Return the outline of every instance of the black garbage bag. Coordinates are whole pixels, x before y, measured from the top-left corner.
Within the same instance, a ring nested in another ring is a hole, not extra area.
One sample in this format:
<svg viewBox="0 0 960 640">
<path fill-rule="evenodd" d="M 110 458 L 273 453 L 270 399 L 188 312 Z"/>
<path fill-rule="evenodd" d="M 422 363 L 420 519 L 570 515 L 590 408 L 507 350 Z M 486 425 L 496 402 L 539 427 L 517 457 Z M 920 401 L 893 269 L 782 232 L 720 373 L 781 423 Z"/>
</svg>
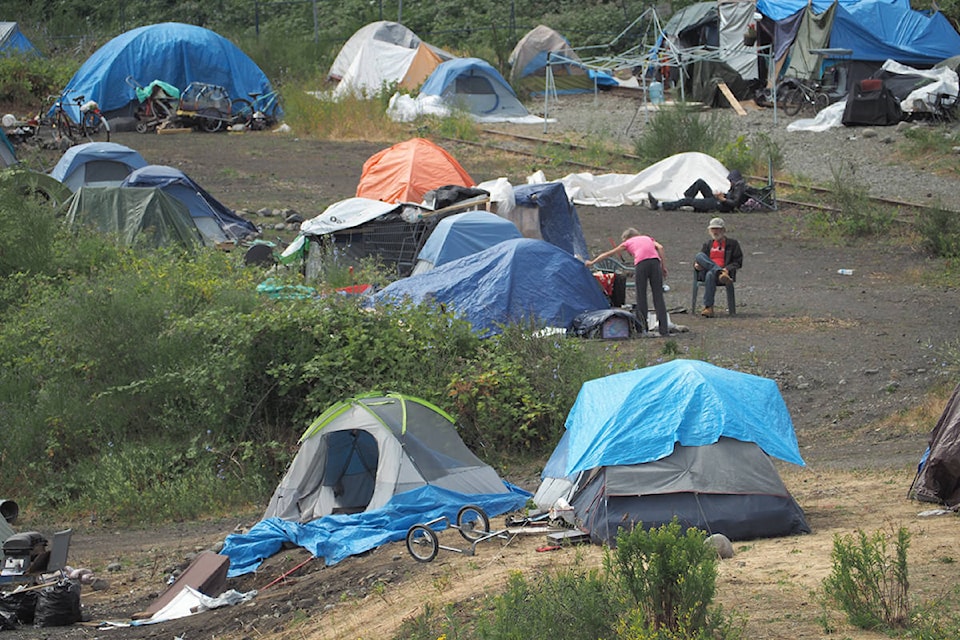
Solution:
<svg viewBox="0 0 960 640">
<path fill-rule="evenodd" d="M 0 611 L 0 631 L 9 630 L 15 630 L 17 627 L 17 620 L 15 615 L 11 613 L 3 611 Z"/>
<path fill-rule="evenodd" d="M 44 588 L 39 591 L 35 612 L 34 626 L 41 627 L 67 626 L 81 621 L 81 610 L 80 601 L 81 585 L 79 581 L 62 580 L 57 583 Z"/>
<path fill-rule="evenodd" d="M 34 621 L 35 612 L 38 596 L 38 592 L 34 590 L 27 591 L 22 590 L 0 594 L 0 617 L 9 618 L 14 622 L 18 622 L 21 624 L 32 624 Z"/>
</svg>

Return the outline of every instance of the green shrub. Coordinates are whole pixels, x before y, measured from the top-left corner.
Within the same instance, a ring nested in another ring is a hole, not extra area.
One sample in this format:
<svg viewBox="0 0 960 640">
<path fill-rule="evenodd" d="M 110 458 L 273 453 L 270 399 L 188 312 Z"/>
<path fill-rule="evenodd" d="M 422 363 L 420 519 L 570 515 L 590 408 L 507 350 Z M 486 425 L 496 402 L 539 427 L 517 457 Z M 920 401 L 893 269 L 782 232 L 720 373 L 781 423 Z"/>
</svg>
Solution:
<svg viewBox="0 0 960 640">
<path fill-rule="evenodd" d="M 26 111 L 19 116 L 33 115 L 43 106 L 49 106 L 46 98 L 60 93 L 78 68 L 81 60 L 66 56 L 57 58 L 41 58 L 32 56 L 18 55 L 9 57 L 0 56 L 0 103 L 12 104 Z"/>
<path fill-rule="evenodd" d="M 700 112 L 697 108 L 686 103 L 679 103 L 674 106 L 664 107 L 657 111 L 650 120 L 635 143 L 635 153 L 648 165 L 667 157 L 683 152 L 699 151 L 717 157 L 730 138 L 722 118 L 714 113 L 706 114 Z"/>
<path fill-rule="evenodd" d="M 703 630 L 712 630 L 722 625 L 723 615 L 711 611 L 717 574 L 718 556 L 713 548 L 705 543 L 706 534 L 697 528 L 688 528 L 684 533 L 676 517 L 669 523 L 646 531 L 639 522 L 629 531 L 623 529 L 618 533 L 616 548 L 606 553 L 605 564 L 609 571 L 617 576 L 622 587 L 631 596 L 636 608 L 633 619 L 626 624 L 626 638 L 663 638 L 698 637 Z"/>
<path fill-rule="evenodd" d="M 614 582 L 595 570 L 589 571 L 570 569 L 559 571 L 555 574 L 545 574 L 530 582 L 517 572 L 511 574 L 506 591 L 493 599 L 493 610 L 479 621 L 477 637 L 486 640 L 555 640 L 561 638 L 565 640 L 594 640 L 614 635 L 618 617 L 625 612 L 626 606 Z"/>
<path fill-rule="evenodd" d="M 819 211 L 810 218 L 811 227 L 822 236 L 861 237 L 884 234 L 890 229 L 895 217 L 895 209 L 884 206 L 870 199 L 866 187 L 857 181 L 854 165 L 845 166 L 831 166 L 833 176 L 829 200 L 832 210 Z"/>
<path fill-rule="evenodd" d="M 870 536 L 861 530 L 857 531 L 856 536 L 835 536 L 833 545 L 831 574 L 824 580 L 823 587 L 826 597 L 844 611 L 852 625 L 866 629 L 894 629 L 906 627 L 909 622 L 908 571 L 907 557 L 910 535 L 906 528 L 900 527 L 895 534 L 893 556 L 888 553 L 888 536 L 879 531 Z"/>
<path fill-rule="evenodd" d="M 922 239 L 922 248 L 934 256 L 948 258 L 960 258 L 960 217 L 954 212 L 938 207 L 922 209 L 917 215 L 916 222 L 916 229 Z"/>
</svg>

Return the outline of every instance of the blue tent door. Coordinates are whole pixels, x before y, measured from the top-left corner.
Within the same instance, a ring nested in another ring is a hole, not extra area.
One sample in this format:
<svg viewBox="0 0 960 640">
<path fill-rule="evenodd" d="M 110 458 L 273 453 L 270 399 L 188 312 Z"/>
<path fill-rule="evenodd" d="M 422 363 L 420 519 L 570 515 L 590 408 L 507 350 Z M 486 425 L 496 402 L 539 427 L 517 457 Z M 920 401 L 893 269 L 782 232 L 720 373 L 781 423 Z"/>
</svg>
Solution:
<svg viewBox="0 0 960 640">
<path fill-rule="evenodd" d="M 325 436 L 327 443 L 327 453 L 324 469 L 323 486 L 330 487 L 339 506 L 334 509 L 333 513 L 359 513 L 367 508 L 374 492 L 379 459 L 379 449 L 376 439 L 369 432 L 355 429 L 335 432 Z"/>
</svg>

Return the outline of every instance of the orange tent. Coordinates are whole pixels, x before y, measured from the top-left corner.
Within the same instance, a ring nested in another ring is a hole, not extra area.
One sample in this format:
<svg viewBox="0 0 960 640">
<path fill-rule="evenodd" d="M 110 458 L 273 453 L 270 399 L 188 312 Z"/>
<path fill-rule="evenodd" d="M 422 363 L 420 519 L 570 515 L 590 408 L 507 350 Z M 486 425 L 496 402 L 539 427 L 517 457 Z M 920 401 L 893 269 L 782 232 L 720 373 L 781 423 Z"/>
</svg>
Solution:
<svg viewBox="0 0 960 640">
<path fill-rule="evenodd" d="M 426 139 L 414 138 L 374 154 L 364 163 L 356 196 L 392 203 L 403 202 L 421 202 L 425 193 L 442 186 L 454 185 L 470 187 L 477 185 L 463 168 L 448 152 Z"/>
</svg>

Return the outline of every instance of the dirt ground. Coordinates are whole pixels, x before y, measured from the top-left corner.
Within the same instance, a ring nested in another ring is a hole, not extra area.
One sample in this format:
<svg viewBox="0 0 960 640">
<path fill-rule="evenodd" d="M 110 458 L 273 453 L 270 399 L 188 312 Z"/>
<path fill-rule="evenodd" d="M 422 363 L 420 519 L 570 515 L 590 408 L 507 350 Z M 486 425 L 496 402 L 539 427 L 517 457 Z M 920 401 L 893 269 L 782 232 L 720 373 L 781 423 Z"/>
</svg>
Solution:
<svg viewBox="0 0 960 640">
<path fill-rule="evenodd" d="M 737 283 L 737 316 L 727 315 L 723 296 L 718 296 L 719 317 L 708 319 L 689 313 L 693 255 L 706 237 L 707 214 L 650 211 L 643 207 L 577 208 L 589 246 L 594 253 L 607 248 L 626 226 L 634 226 L 665 244 L 671 291 L 666 294 L 673 321 L 690 329 L 674 338 L 681 353 L 777 379 L 790 410 L 807 467 L 780 466 L 782 477 L 808 517 L 812 535 L 735 543 L 736 557 L 721 563 L 718 599 L 726 609 L 745 616 L 748 638 L 825 638 L 818 588 L 829 570 L 834 535 L 907 527 L 913 535 L 910 550 L 911 587 L 915 602 L 948 595 L 959 577 L 956 546 L 958 522 L 954 516 L 920 517 L 931 506 L 905 498 L 927 435 L 956 379 L 958 289 L 925 284 L 924 273 L 939 268 L 896 233 L 889 240 L 834 244 L 807 233 L 799 210 L 726 215 L 728 230 L 744 246 L 745 262 Z M 76 522 L 70 564 L 93 569 L 112 584 L 106 591 L 83 590 L 84 610 L 92 622 L 67 628 L 10 632 L 11 637 L 114 638 L 387 638 L 426 604 L 473 609 L 482 595 L 495 592 L 513 570 L 530 575 L 562 566 L 598 566 L 603 552 L 597 547 L 568 547 L 552 553 L 535 552 L 544 541 L 541 535 L 519 536 L 507 544 L 485 543 L 472 558 L 444 551 L 434 563 L 418 564 L 398 542 L 326 568 L 316 559 L 277 584 L 267 585 L 308 558 L 302 549 L 285 550 L 267 561 L 256 574 L 230 581 L 229 588 L 260 591 L 252 602 L 160 625 L 120 629 L 96 628 L 100 620 L 127 620 L 163 591 L 165 577 L 191 553 L 213 547 L 238 526 L 248 527 L 258 520 L 260 509 L 226 519 L 142 529 L 117 530 Z M 176 165 L 229 206 L 253 213 L 263 208 L 292 209 L 309 219 L 334 202 L 353 195 L 363 161 L 389 143 L 332 143 L 263 133 L 238 135 L 117 135 L 115 140 L 139 150 L 150 163 Z M 496 157 L 476 146 L 444 145 L 477 181 L 499 177 Z M 838 638 L 866 639 L 886 636 L 852 629 L 831 612 Z M 654 361 L 663 343 L 652 339 L 632 347 Z M 508 468 L 505 477 L 534 490 L 536 480 L 528 472 L 514 478 Z M 252 213 L 259 224 L 274 224 L 279 220 Z M 441 542 L 458 543 L 448 530 Z M 116 561 L 121 569 L 113 574 L 105 568 Z M 270 229 L 266 238 L 290 232 Z M 853 270 L 851 277 L 837 274 L 840 268 Z M 554 179 L 575 169 L 547 174 Z"/>
</svg>

